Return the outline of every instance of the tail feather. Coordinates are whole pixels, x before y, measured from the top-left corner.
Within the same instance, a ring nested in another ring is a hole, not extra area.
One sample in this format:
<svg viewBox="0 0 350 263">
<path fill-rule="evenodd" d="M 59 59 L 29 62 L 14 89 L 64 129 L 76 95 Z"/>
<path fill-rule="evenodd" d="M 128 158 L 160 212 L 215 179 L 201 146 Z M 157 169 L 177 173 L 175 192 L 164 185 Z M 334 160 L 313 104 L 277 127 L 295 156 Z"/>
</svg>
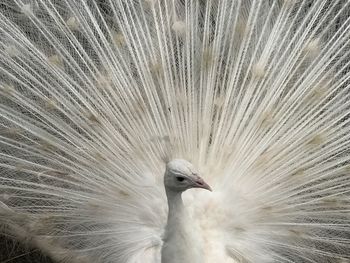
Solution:
<svg viewBox="0 0 350 263">
<path fill-rule="evenodd" d="M 17 236 L 18 228 L 38 239 L 44 237 L 50 239 L 47 251 L 56 245 L 58 253 L 71 250 L 70 258 L 89 261 L 120 262 L 154 261 L 159 249 L 167 211 L 163 185 L 164 162 L 172 158 L 186 158 L 198 167 L 216 191 L 209 198 L 194 192 L 193 210 L 209 248 L 207 258 L 223 258 L 238 262 L 328 262 L 350 258 L 349 249 L 350 98 L 349 87 L 350 29 L 349 2 L 342 0 L 212 1 L 107 0 L 103 1 L 5 0 L 0 5 L 0 172 L 0 221 L 10 225 Z M 46 242 L 37 242 L 44 250 Z"/>
</svg>

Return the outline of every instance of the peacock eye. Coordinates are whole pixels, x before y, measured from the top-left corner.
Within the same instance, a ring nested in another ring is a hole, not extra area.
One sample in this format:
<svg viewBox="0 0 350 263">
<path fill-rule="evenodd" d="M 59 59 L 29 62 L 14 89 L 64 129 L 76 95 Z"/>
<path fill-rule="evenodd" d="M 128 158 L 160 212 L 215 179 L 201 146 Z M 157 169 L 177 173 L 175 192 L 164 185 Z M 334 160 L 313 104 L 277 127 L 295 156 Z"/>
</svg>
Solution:
<svg viewBox="0 0 350 263">
<path fill-rule="evenodd" d="M 186 178 L 182 177 L 178 176 L 180 177 L 176 177 L 177 181 L 181 182 L 185 180 L 184 179 Z"/>
</svg>

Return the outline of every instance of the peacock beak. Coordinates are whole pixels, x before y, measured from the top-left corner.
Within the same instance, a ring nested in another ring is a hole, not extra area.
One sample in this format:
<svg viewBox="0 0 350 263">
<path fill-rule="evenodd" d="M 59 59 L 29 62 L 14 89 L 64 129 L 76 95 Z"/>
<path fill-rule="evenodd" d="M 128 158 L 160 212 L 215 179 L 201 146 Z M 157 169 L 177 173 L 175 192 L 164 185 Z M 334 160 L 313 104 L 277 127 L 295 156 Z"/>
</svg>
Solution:
<svg viewBox="0 0 350 263">
<path fill-rule="evenodd" d="M 202 188 L 207 190 L 212 191 L 211 187 L 200 177 L 196 178 L 194 181 L 194 186 L 192 187 L 197 188 Z"/>
</svg>

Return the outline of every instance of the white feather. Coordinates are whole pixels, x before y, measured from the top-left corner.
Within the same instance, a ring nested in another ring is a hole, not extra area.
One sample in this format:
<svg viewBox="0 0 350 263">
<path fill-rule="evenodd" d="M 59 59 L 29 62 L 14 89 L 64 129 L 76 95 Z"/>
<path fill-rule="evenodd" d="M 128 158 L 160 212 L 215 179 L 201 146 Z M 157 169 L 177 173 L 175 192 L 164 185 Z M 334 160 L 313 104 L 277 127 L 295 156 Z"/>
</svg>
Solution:
<svg viewBox="0 0 350 263">
<path fill-rule="evenodd" d="M 274 1 L 248 0 L 193 1 L 189 0 L 107 0 L 103 1 L 3 0 L 0 10 L 0 223 L 7 225 L 11 234 L 38 247 L 61 262 L 159 262 L 167 220 L 168 209 L 163 180 L 166 159 L 181 158 L 193 163 L 213 188 L 213 193 L 190 189 L 184 196 L 187 220 L 172 231 L 186 229 L 188 245 L 173 239 L 173 262 L 183 262 L 180 254 L 201 258 L 199 262 L 339 262 L 349 259 L 350 207 L 350 154 L 350 91 L 349 87 L 350 39 L 350 2 L 343 0 L 278 0 Z"/>
</svg>

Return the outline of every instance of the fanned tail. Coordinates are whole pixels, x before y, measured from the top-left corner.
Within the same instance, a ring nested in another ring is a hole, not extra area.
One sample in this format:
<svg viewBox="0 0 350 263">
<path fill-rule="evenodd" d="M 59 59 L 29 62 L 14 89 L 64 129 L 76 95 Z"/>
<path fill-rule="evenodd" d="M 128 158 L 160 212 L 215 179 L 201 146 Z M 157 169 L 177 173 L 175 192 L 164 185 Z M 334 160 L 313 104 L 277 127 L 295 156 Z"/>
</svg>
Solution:
<svg viewBox="0 0 350 263">
<path fill-rule="evenodd" d="M 209 247 L 238 262 L 328 262 L 350 258 L 349 238 L 350 108 L 349 78 L 350 26 L 350 2 L 342 0 L 295 1 L 291 0 L 255 1 L 201 1 L 111 0 L 101 1 L 5 0 L 0 6 L 0 189 L 0 221 L 7 224 L 12 234 L 38 246 L 58 260 L 70 262 L 124 262 L 141 260 L 146 255 L 152 256 L 161 245 L 161 236 L 166 219 L 166 201 L 163 189 L 164 162 L 172 158 L 184 158 L 194 163 L 214 188 L 214 196 L 197 198 L 195 209 Z"/>
</svg>

